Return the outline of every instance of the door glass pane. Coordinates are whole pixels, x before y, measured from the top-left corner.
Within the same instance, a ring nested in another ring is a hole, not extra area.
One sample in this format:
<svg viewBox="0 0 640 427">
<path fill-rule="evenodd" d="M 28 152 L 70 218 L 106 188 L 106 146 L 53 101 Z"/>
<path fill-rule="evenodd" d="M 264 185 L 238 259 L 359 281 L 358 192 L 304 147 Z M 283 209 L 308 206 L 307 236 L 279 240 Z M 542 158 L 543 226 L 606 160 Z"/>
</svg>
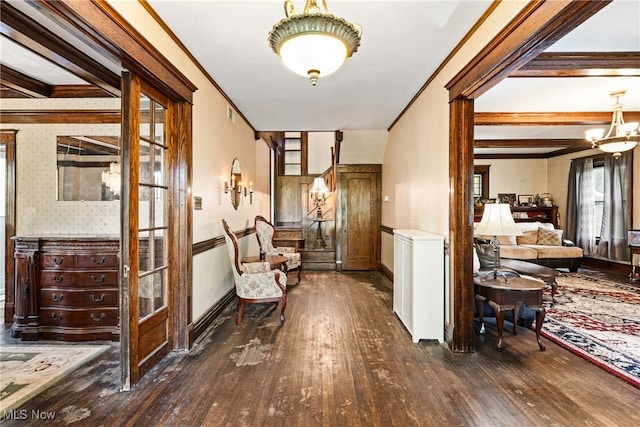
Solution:
<svg viewBox="0 0 640 427">
<path fill-rule="evenodd" d="M 167 192 L 168 190 L 164 188 L 155 188 L 155 207 L 152 227 L 167 227 L 167 211 L 166 204 Z"/>
<path fill-rule="evenodd" d="M 165 305 L 164 301 L 164 297 L 166 294 L 166 288 L 165 290 L 166 282 L 165 278 L 166 268 L 161 271 L 153 274 L 153 278 L 154 302 L 154 311 L 155 311 L 161 308 Z"/>
<path fill-rule="evenodd" d="M 163 147 L 157 146 L 154 150 L 154 183 L 157 185 L 166 185 L 166 168 L 164 154 L 165 150 Z"/>
<path fill-rule="evenodd" d="M 142 320 L 149 315 L 153 314 L 154 310 L 154 301 L 155 297 L 154 292 L 153 275 L 148 275 L 139 278 L 138 284 L 139 288 L 139 319 Z"/>
<path fill-rule="evenodd" d="M 140 104 L 141 111 L 140 112 L 140 136 L 147 139 L 151 137 L 151 118 L 150 109 L 151 101 L 146 95 L 141 95 Z"/>
<path fill-rule="evenodd" d="M 155 313 L 161 308 L 166 306 L 168 267 L 167 215 L 168 187 L 167 167 L 166 163 L 168 148 L 164 145 L 166 138 L 165 133 L 165 108 L 152 99 L 144 97 L 148 102 L 148 135 L 141 135 L 140 150 L 139 219 L 138 227 L 139 231 L 140 264 L 139 273 L 139 298 L 140 320 Z"/>
<path fill-rule="evenodd" d="M 143 275 L 147 273 L 152 270 L 152 265 L 150 257 L 150 247 L 149 232 L 140 232 L 138 242 L 139 240 L 139 274 Z"/>
<path fill-rule="evenodd" d="M 153 225 L 150 221 L 150 217 L 151 201 L 150 199 L 151 187 L 141 186 L 139 188 L 139 207 L 138 211 L 139 219 L 139 229 L 147 229 L 152 227 Z"/>
<path fill-rule="evenodd" d="M 151 152 L 150 143 L 144 140 L 140 140 L 140 170 L 139 179 L 140 183 L 144 183 L 149 184 L 153 183 L 151 172 Z"/>
</svg>

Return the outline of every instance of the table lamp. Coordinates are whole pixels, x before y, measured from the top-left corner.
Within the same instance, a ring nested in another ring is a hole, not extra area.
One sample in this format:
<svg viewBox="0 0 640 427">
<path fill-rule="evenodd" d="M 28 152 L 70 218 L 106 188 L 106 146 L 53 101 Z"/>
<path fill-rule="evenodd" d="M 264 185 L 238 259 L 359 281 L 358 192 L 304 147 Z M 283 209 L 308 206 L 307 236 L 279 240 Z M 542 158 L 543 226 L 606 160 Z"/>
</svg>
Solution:
<svg viewBox="0 0 640 427">
<path fill-rule="evenodd" d="M 509 204 L 494 203 L 492 204 L 485 204 L 482 218 L 475 232 L 476 235 L 487 235 L 494 236 L 489 243 L 493 249 L 494 255 L 493 278 L 497 280 L 498 270 L 500 267 L 500 243 L 497 236 L 514 236 L 523 234 L 517 227 L 513 219 L 510 206 Z"/>
</svg>

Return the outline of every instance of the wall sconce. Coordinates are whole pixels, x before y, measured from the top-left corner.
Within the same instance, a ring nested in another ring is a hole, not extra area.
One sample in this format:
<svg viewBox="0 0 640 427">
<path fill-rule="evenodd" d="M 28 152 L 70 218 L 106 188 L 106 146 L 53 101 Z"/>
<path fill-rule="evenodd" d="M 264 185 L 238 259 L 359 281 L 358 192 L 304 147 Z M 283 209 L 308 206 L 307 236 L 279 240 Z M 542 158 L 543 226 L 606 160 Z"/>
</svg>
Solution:
<svg viewBox="0 0 640 427">
<path fill-rule="evenodd" d="M 224 189 L 226 194 L 230 193 L 232 206 L 237 210 L 240 203 L 240 199 L 242 194 L 242 176 L 240 170 L 240 166 L 239 161 L 237 158 L 233 160 L 232 165 L 230 177 L 230 186 L 225 180 Z"/>
<path fill-rule="evenodd" d="M 311 190 L 309 191 L 312 195 L 314 204 L 317 209 L 317 219 L 322 217 L 321 207 L 325 205 L 326 199 L 326 195 L 330 192 L 325 183 L 323 177 L 315 177 L 313 183 Z"/>
<path fill-rule="evenodd" d="M 252 203 L 254 189 L 253 191 L 253 185 L 251 181 L 249 183 L 248 191 L 250 202 L 251 205 Z M 244 195 L 246 198 L 247 194 L 247 189 L 245 186 L 244 191 Z"/>
</svg>

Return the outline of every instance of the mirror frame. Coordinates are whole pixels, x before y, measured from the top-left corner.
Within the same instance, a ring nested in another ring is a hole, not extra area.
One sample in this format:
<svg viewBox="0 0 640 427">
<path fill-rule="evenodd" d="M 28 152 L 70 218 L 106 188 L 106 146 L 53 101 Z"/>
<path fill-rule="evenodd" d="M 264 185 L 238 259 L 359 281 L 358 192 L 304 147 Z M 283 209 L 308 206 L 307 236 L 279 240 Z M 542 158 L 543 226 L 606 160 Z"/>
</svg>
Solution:
<svg viewBox="0 0 640 427">
<path fill-rule="evenodd" d="M 230 175 L 231 199 L 232 206 L 237 210 L 240 204 L 242 189 L 242 176 L 241 172 L 240 163 L 238 159 L 234 158 L 232 162 Z"/>
</svg>

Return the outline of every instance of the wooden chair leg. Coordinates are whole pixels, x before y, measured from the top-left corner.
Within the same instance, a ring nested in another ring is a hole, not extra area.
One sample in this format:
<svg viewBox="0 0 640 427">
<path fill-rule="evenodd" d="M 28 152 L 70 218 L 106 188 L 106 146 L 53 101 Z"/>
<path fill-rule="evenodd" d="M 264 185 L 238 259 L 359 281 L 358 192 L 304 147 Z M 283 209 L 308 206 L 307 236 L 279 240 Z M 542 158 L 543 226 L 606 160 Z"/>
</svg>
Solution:
<svg viewBox="0 0 640 427">
<path fill-rule="evenodd" d="M 301 264 L 298 268 L 298 280 L 297 284 L 299 284 L 301 280 Z"/>
<path fill-rule="evenodd" d="M 284 296 L 281 301 L 281 307 L 280 320 L 281 324 L 284 324 L 285 320 L 285 316 L 284 313 L 286 306 L 286 296 Z"/>
<path fill-rule="evenodd" d="M 243 301 L 239 301 L 238 304 L 238 311 L 237 315 L 236 324 L 239 325 L 241 324 L 245 307 L 245 302 Z"/>
</svg>

